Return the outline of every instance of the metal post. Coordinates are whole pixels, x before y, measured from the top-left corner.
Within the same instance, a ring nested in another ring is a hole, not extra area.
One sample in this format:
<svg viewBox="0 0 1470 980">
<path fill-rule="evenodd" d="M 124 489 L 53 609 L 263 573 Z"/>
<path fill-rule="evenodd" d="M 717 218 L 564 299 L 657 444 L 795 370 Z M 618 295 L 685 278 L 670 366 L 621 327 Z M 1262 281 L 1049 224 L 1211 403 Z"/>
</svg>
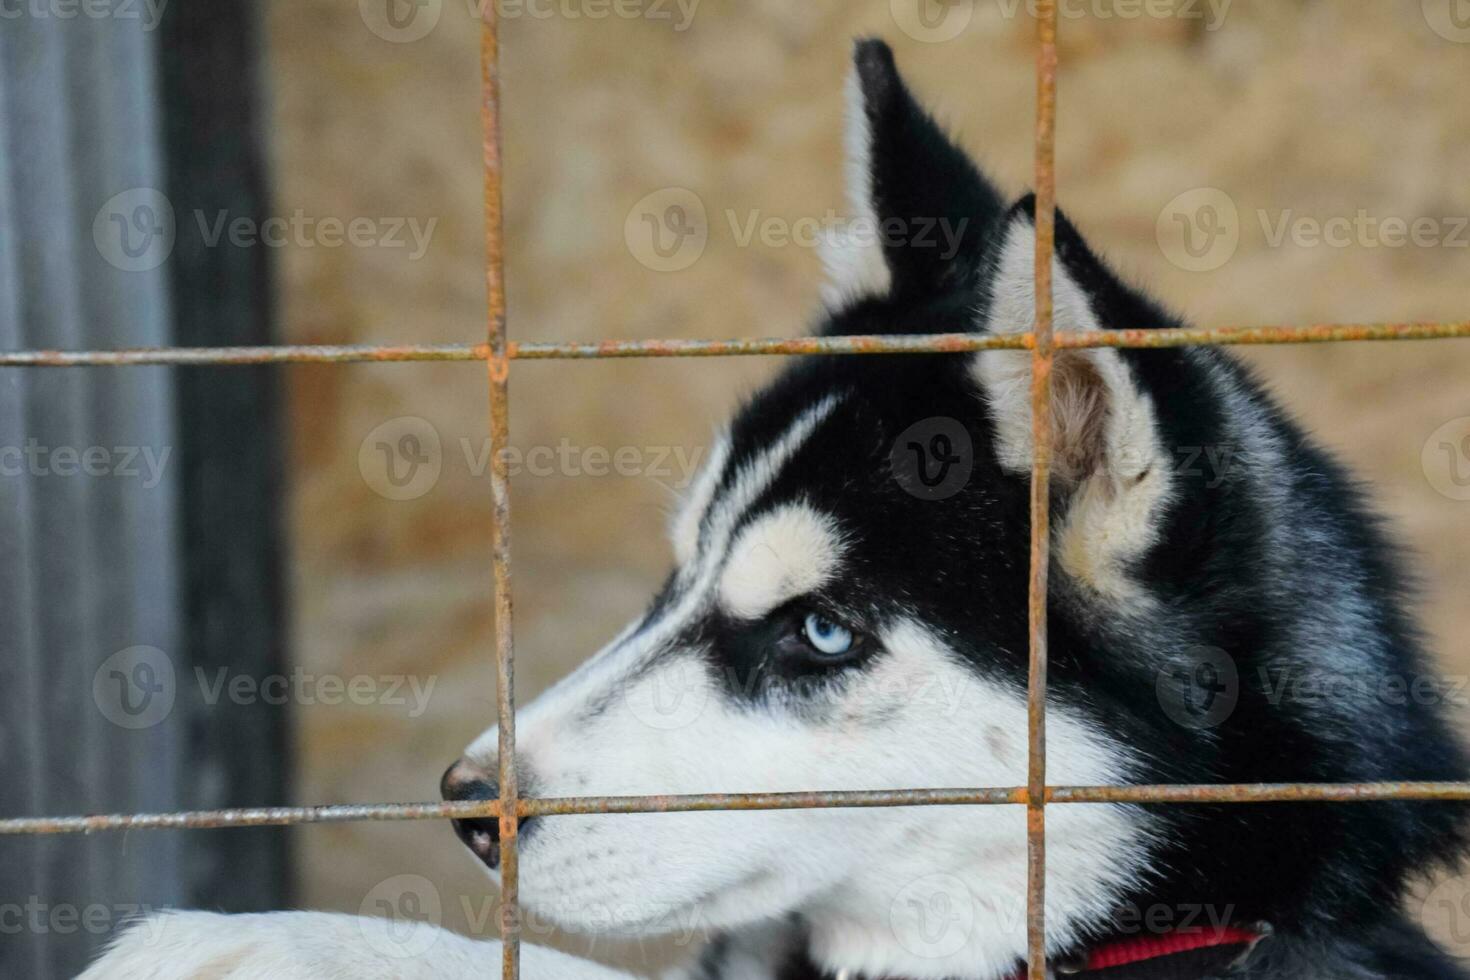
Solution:
<svg viewBox="0 0 1470 980">
<path fill-rule="evenodd" d="M 499 87 L 499 27 L 496 3 L 481 3 L 481 109 L 483 133 L 489 407 L 491 446 L 490 484 L 494 511 L 492 539 L 497 687 L 501 900 L 500 921 L 503 944 L 503 978 L 517 980 L 519 975 L 518 836 L 518 787 L 516 782 L 513 678 L 514 668 L 510 555 L 511 539 L 508 461 L 509 421 L 508 378 L 510 361 L 507 340 L 503 252 L 502 175 Z"/>
<path fill-rule="evenodd" d="M 1055 0 L 1040 0 L 1038 5 L 1037 100 L 1035 163 L 1035 315 L 1031 397 L 1033 434 L 1033 460 L 1031 494 L 1031 544 L 1029 598 L 1030 656 L 1028 690 L 1029 753 L 1027 800 L 1028 866 L 1027 912 L 1029 980 L 1046 980 L 1045 900 L 1046 708 L 1047 672 L 1047 611 L 1050 525 L 1049 502 L 1053 439 L 1051 408 L 1051 377 L 1054 361 L 1052 268 L 1055 226 L 1055 125 L 1056 119 L 1057 13 Z"/>
</svg>

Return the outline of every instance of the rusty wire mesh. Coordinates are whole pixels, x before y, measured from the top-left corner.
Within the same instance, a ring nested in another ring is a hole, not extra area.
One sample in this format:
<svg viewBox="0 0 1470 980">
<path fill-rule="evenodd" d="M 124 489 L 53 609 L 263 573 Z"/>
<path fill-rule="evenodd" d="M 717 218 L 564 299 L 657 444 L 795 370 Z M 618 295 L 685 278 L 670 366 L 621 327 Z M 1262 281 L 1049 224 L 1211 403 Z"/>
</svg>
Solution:
<svg viewBox="0 0 1470 980">
<path fill-rule="evenodd" d="M 1251 345 L 1470 338 L 1470 321 L 1442 323 L 1324 324 L 1200 329 L 1131 330 L 1053 334 L 1051 288 L 1056 196 L 1057 0 L 1037 0 L 1034 13 L 1037 24 L 1037 109 L 1035 137 L 1036 241 L 1036 319 L 1029 332 L 1005 335 L 939 334 L 789 338 L 608 340 L 590 343 L 517 343 L 507 339 L 503 252 L 498 20 L 496 4 L 482 4 L 481 63 L 487 306 L 487 332 L 484 344 L 291 346 L 0 352 L 0 367 L 46 367 L 453 361 L 484 362 L 488 371 L 490 436 L 494 446 L 508 442 L 508 376 L 513 360 L 947 353 L 1013 348 L 1033 352 L 1031 399 L 1035 448 L 1031 488 L 1031 571 L 1029 588 L 1028 779 L 1023 787 L 622 797 L 526 798 L 519 795 L 514 765 L 513 654 L 508 470 L 503 454 L 491 453 L 495 635 L 500 798 L 487 802 L 358 804 L 0 819 L 0 835 L 46 835 L 138 829 L 221 828 L 350 822 L 496 817 L 501 830 L 503 977 L 519 977 L 518 822 L 523 817 L 567 814 L 958 805 L 1023 805 L 1028 816 L 1028 980 L 1045 980 L 1045 814 L 1047 805 L 1091 803 L 1221 804 L 1406 800 L 1470 801 L 1470 782 L 1438 783 L 1049 786 L 1046 781 L 1045 713 L 1047 685 L 1046 601 L 1049 564 L 1049 486 L 1051 470 L 1050 374 L 1056 350 L 1103 347 L 1154 348 L 1201 345 Z"/>
</svg>

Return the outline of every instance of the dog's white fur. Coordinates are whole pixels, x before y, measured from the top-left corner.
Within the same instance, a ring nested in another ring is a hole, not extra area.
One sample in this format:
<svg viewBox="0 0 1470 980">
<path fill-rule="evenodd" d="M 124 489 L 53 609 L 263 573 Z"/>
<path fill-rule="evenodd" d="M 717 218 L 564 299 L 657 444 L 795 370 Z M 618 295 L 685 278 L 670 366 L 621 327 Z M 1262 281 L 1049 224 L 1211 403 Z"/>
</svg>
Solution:
<svg viewBox="0 0 1470 980">
<path fill-rule="evenodd" d="M 760 618 L 790 599 L 818 590 L 836 573 L 842 558 L 842 536 L 834 521 L 807 504 L 794 504 L 781 507 L 756 519 L 740 533 L 734 542 L 719 583 L 719 597 L 722 606 L 738 618 L 752 620 Z"/>
<path fill-rule="evenodd" d="M 722 434 L 715 436 L 713 445 L 702 468 L 684 497 L 683 505 L 676 510 L 670 523 L 669 532 L 675 559 L 681 568 L 692 563 L 697 552 L 702 521 L 717 490 L 719 478 L 724 472 L 731 448 L 729 439 Z"/>
<path fill-rule="evenodd" d="M 800 716 L 781 707 L 735 708 L 719 697 L 708 674 L 676 648 L 681 627 L 708 604 L 727 602 L 725 582 L 746 582 L 771 569 L 764 550 L 729 546 L 741 506 L 754 499 L 835 405 L 828 401 L 797 420 L 768 453 L 735 476 L 730 493 L 711 500 L 683 596 L 653 621 L 638 624 L 517 716 L 523 764 L 538 793 L 547 796 L 988 786 L 1018 785 L 1026 781 L 1024 692 L 981 678 L 918 620 L 901 620 L 877 638 L 888 653 L 846 686 L 807 693 Z M 918 808 L 572 816 L 545 819 L 523 844 L 521 895 L 529 910 L 571 929 L 609 929 L 628 936 L 667 932 L 680 923 L 710 930 L 743 930 L 798 911 L 809 925 L 813 953 L 827 966 L 869 974 L 929 978 L 1001 975 L 1025 952 L 1025 825 L 1018 807 Z M 129 933 L 87 977 L 263 977 L 482 976 L 496 961 L 496 946 L 442 934 L 411 962 L 387 962 L 368 937 L 390 925 L 332 915 L 292 913 L 232 919 L 191 914 L 154 920 Z M 1145 870 L 1128 856 L 1143 853 L 1139 816 L 1110 806 L 1073 806 L 1053 811 L 1049 829 L 1048 938 L 1059 947 L 1077 938 Z M 1128 751 L 1056 703 L 1047 716 L 1051 779 L 1087 786 L 1124 781 L 1131 765 Z M 530 953 L 524 970 L 527 978 L 603 977 L 597 967 L 575 974 L 562 957 Z M 466 758 L 492 768 L 498 736 L 492 727 L 469 748 Z M 826 535 L 831 524 L 811 507 L 782 515 Z M 929 916 L 947 908 L 961 918 L 936 939 Z M 754 944 L 745 956 L 754 964 L 769 946 Z"/>
<path fill-rule="evenodd" d="M 733 703 L 682 639 L 686 626 L 714 605 L 737 617 L 752 617 L 824 581 L 842 563 L 842 531 L 831 516 L 806 503 L 788 506 L 740 530 L 741 517 L 840 403 L 840 395 L 812 407 L 759 457 L 731 474 L 729 442 L 721 439 L 671 531 L 678 568 L 674 597 L 517 715 L 520 762 L 536 795 L 553 796 L 1011 786 L 1026 782 L 1025 691 L 979 675 L 918 618 L 899 619 L 874 638 L 887 653 L 847 680 L 803 692 L 799 705 L 776 696 Z M 643 936 L 689 926 L 735 933 L 722 980 L 769 980 L 786 941 L 779 922 L 798 912 L 809 930 L 810 952 L 828 970 L 915 978 L 1002 977 L 1025 955 L 1025 813 L 1017 806 L 565 816 L 543 818 L 521 844 L 521 899 L 528 909 L 567 928 Z M 387 958 L 374 938 L 395 925 L 320 912 L 228 917 L 191 913 L 154 918 L 128 931 L 84 979 L 297 978 L 485 977 L 497 969 L 498 944 L 427 931 L 414 959 Z M 1140 813 L 1113 806 L 1067 806 L 1048 815 L 1047 939 L 1058 949 L 1079 940 L 1148 869 L 1140 865 L 1149 824 Z M 1146 489 L 1137 480 L 1155 458 L 1151 410 L 1111 352 L 1088 352 L 1106 388 L 1106 451 L 1114 459 L 1145 459 L 1132 481 L 1095 488 L 1095 507 L 1069 517 L 1061 560 L 1095 562 L 1099 588 L 1122 589 L 1116 567 L 1147 535 L 1147 517 L 1168 489 L 1163 467 Z M 1059 785 L 1126 783 L 1133 763 L 1130 751 L 1064 704 L 1052 703 L 1047 716 L 1049 779 Z M 998 352 L 977 357 L 975 374 L 1015 466 L 1029 462 L 1030 414 L 1023 382 L 1026 355 Z M 992 320 L 996 329 L 1026 329 L 1032 320 L 1030 240 L 1020 227 L 1006 244 Z M 838 264 L 833 296 L 887 291 L 881 252 L 858 250 Z M 858 98 L 850 98 L 849 172 L 855 210 L 869 209 L 867 119 Z M 528 948 L 522 974 L 532 980 L 604 980 L 617 972 Z M 1092 329 L 1087 299 L 1059 267 L 1056 288 L 1059 329 Z M 468 747 L 466 759 L 493 770 L 499 736 L 493 727 Z M 950 916 L 936 934 L 933 915 Z"/>
<path fill-rule="evenodd" d="M 1149 601 L 1124 570 L 1158 538 L 1159 517 L 1173 495 L 1174 469 L 1160 439 L 1152 398 L 1138 389 L 1116 349 L 1058 350 L 1054 362 L 1051 400 L 1058 476 L 1079 483 L 1065 518 L 1055 532 L 1057 560 L 1073 579 L 1113 601 Z M 1030 472 L 1033 450 L 1031 397 L 1032 355 L 1026 351 L 997 350 L 978 353 L 973 372 L 984 393 L 996 425 L 1001 463 L 1016 472 Z M 1013 334 L 1031 330 L 1035 320 L 1035 228 L 1028 219 L 1014 220 L 999 251 L 997 274 L 986 326 L 992 334 Z M 1059 260 L 1053 259 L 1053 328 L 1058 334 L 1099 331 L 1103 329 L 1085 292 Z"/>
<path fill-rule="evenodd" d="M 500 943 L 477 941 L 425 924 L 318 912 L 300 912 L 229 916 L 197 912 L 174 912 L 158 915 L 125 931 L 108 956 L 80 975 L 76 980 L 173 980 L 177 978 L 275 980 L 456 980 L 497 975 L 500 958 Z M 628 975 L 548 949 L 525 947 L 522 956 L 523 976 L 553 980 L 617 980 Z"/>
<path fill-rule="evenodd" d="M 826 274 L 822 295 L 829 308 L 838 309 L 846 304 L 866 297 L 887 295 L 892 289 L 892 274 L 887 264 L 879 235 L 879 220 L 873 204 L 873 181 L 871 163 L 872 132 L 859 75 L 855 68 L 848 75 L 845 91 L 846 128 L 845 133 L 847 195 L 849 212 L 848 221 L 825 229 L 819 243 L 819 252 Z"/>
</svg>

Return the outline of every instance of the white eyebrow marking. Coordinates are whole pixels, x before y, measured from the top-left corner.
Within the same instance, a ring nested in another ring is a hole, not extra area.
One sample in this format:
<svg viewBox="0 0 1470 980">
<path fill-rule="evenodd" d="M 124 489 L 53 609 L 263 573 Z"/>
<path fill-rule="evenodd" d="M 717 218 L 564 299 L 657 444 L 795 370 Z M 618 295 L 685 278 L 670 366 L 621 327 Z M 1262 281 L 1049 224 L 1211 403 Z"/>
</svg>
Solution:
<svg viewBox="0 0 1470 980">
<path fill-rule="evenodd" d="M 834 519 L 804 502 L 785 505 L 763 515 L 742 530 L 731 547 L 729 557 L 720 578 L 718 592 L 721 603 L 728 612 L 742 619 L 756 619 L 790 599 L 819 588 L 835 574 L 841 563 L 843 548 L 842 536 Z"/>
<path fill-rule="evenodd" d="M 731 447 L 729 438 L 723 439 L 712 454 L 709 466 L 697 482 L 696 491 L 676 522 L 674 546 L 681 565 L 680 578 L 704 581 L 723 563 L 731 535 L 741 516 L 775 480 L 788 462 L 843 399 L 843 395 L 834 393 L 827 396 L 797 417 L 784 433 L 762 453 L 743 465 L 723 493 L 716 496 L 719 482 L 729 462 Z M 701 531 L 705 535 L 702 560 L 694 567 L 700 555 Z M 692 508 L 703 499 L 704 506 L 697 511 Z M 686 547 L 688 558 L 677 554 Z"/>
<path fill-rule="evenodd" d="M 701 472 L 670 524 L 670 536 L 677 562 L 681 565 L 691 562 L 696 555 L 702 518 L 712 501 L 732 451 L 730 438 L 727 432 L 719 435 Z"/>
</svg>

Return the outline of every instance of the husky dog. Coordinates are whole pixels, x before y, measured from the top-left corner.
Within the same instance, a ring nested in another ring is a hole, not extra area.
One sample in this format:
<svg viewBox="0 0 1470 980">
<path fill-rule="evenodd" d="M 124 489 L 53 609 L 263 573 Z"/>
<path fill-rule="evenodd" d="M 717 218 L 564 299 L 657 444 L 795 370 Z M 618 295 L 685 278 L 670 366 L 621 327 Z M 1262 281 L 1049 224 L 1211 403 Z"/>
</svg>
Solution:
<svg viewBox="0 0 1470 980">
<path fill-rule="evenodd" d="M 1026 351 L 812 358 L 797 362 L 738 412 L 671 526 L 676 567 L 646 612 L 584 666 L 519 713 L 517 766 L 525 793 L 541 796 L 1013 786 L 1026 782 L 1028 498 L 1032 448 Z M 1242 365 L 1218 349 L 1063 349 L 1054 362 L 1054 567 L 1049 614 L 1048 781 L 1059 785 L 1464 780 L 1467 762 L 1426 686 L 1427 659 L 1405 609 L 1404 575 L 1352 480 L 1287 418 Z M 1024 967 L 1026 844 L 1024 808 L 1004 805 L 541 817 L 521 824 L 521 898 L 527 909 L 566 928 L 652 936 L 694 920 L 712 939 L 683 976 L 693 980 L 1010 979 Z M 1412 882 L 1462 854 L 1461 810 L 1440 802 L 1055 807 L 1046 816 L 1048 969 L 1087 976 L 1353 980 L 1466 978 L 1400 907 Z M 827 241 L 829 280 L 823 335 L 1028 331 L 1033 323 L 1034 201 L 1007 202 L 912 97 L 884 43 L 859 42 L 849 94 L 850 222 Z M 86 977 L 487 977 L 498 970 L 498 945 L 429 932 L 423 955 L 391 960 L 372 939 L 381 922 L 309 913 L 230 918 L 182 912 L 135 926 Z M 1054 295 L 1058 331 L 1175 327 L 1179 322 L 1107 270 L 1065 217 L 1058 217 Z M 491 728 L 443 776 L 448 799 L 494 799 L 497 735 Z M 528 948 L 523 972 L 533 980 L 620 976 L 602 967 Z M 497 823 L 465 819 L 456 831 L 493 877 L 499 858 Z"/>
</svg>

